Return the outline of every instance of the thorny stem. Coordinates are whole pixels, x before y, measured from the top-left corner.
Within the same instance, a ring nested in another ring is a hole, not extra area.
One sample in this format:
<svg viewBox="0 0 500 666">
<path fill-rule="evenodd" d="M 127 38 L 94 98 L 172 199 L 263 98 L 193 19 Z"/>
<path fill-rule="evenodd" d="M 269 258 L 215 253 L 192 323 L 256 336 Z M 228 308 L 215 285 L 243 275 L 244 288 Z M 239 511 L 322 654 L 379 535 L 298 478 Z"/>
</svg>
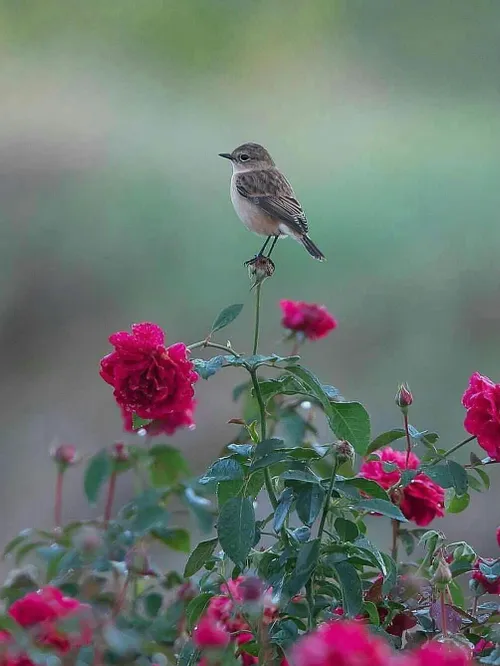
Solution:
<svg viewBox="0 0 500 666">
<path fill-rule="evenodd" d="M 473 435 L 463 440 L 456 445 L 451 448 L 439 457 L 439 459 L 435 461 L 436 462 L 432 464 L 435 464 L 447 458 L 452 454 L 465 445 L 470 442 L 476 439 L 476 435 Z"/>
<path fill-rule="evenodd" d="M 472 615 L 475 617 L 477 617 L 477 609 L 479 596 L 474 596 L 473 603 L 472 611 Z"/>
<path fill-rule="evenodd" d="M 406 443 L 407 447 L 406 452 L 406 460 L 405 467 L 408 468 L 409 464 L 409 460 L 412 446 L 409 428 L 408 415 L 406 410 L 403 414 L 404 429 L 406 436 Z"/>
<path fill-rule="evenodd" d="M 400 525 L 399 521 L 393 519 L 391 522 L 392 526 L 392 537 L 391 556 L 393 560 L 397 563 L 398 551 L 398 544 Z"/>
<path fill-rule="evenodd" d="M 325 528 L 326 520 L 329 509 L 330 502 L 334 487 L 336 477 L 336 473 L 338 468 L 338 459 L 335 455 L 333 468 L 328 489 L 325 498 L 321 520 L 319 525 L 317 538 L 318 538 L 320 543 Z"/>
<path fill-rule="evenodd" d="M 116 486 L 117 473 L 115 468 L 111 474 L 108 487 L 108 491 L 104 515 L 104 526 L 107 527 L 111 517 L 112 507 L 114 499 L 115 492 Z"/>
<path fill-rule="evenodd" d="M 187 346 L 187 349 L 190 351 L 200 348 L 213 348 L 221 350 L 238 358 L 241 356 L 231 348 L 224 345 L 212 342 L 208 340 L 202 340 Z"/>
<path fill-rule="evenodd" d="M 257 354 L 259 338 L 260 316 L 261 289 L 262 284 L 260 282 L 256 288 L 256 304 L 255 319 L 254 340 L 253 345 L 252 356 Z"/>
<path fill-rule="evenodd" d="M 62 494 L 64 473 L 63 469 L 59 468 L 57 474 L 56 485 L 55 498 L 54 515 L 55 527 L 61 527 L 62 521 Z"/>
<path fill-rule="evenodd" d="M 446 611 L 445 594 L 444 590 L 441 590 L 440 595 L 440 600 L 441 622 L 441 628 L 442 634 L 445 638 L 447 635 L 447 618 Z"/>
</svg>

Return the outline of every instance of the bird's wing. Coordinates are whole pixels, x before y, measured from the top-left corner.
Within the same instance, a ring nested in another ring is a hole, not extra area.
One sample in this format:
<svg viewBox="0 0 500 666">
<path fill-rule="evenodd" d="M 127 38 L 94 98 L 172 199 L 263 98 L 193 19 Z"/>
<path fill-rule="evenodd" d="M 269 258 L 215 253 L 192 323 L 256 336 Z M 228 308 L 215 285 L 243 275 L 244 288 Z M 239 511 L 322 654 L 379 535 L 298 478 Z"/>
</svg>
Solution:
<svg viewBox="0 0 500 666">
<path fill-rule="evenodd" d="M 289 226 L 291 230 L 302 235 L 308 232 L 308 224 L 306 216 L 299 201 L 295 197 L 292 187 L 285 177 L 276 169 L 268 169 L 243 172 L 237 175 L 235 185 L 239 194 L 271 216 L 280 220 Z"/>
</svg>

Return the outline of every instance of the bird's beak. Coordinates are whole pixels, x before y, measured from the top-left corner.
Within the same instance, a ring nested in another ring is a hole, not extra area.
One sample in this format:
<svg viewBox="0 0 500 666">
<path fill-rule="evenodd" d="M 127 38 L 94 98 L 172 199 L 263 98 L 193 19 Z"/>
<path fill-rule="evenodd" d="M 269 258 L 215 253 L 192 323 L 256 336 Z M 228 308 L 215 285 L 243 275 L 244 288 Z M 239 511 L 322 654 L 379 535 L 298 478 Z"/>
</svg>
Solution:
<svg viewBox="0 0 500 666">
<path fill-rule="evenodd" d="M 223 158 L 228 159 L 232 161 L 233 159 L 232 155 L 228 153 L 220 153 L 219 156 Z"/>
</svg>

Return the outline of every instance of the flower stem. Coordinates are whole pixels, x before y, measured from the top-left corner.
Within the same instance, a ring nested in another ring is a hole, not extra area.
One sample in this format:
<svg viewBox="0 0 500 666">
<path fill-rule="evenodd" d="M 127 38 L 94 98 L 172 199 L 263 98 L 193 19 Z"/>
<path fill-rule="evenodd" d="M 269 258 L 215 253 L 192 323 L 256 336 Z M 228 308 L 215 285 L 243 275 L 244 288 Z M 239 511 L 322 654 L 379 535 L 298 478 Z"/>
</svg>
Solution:
<svg viewBox="0 0 500 666">
<path fill-rule="evenodd" d="M 238 358 L 241 356 L 232 349 L 224 345 L 216 343 L 206 340 L 202 340 L 187 346 L 187 349 L 190 351 L 200 348 L 213 348 L 221 350 Z"/>
<path fill-rule="evenodd" d="M 433 464 L 435 464 L 447 458 L 462 447 L 475 439 L 476 439 L 476 435 L 473 435 L 463 440 L 456 445 L 452 447 L 438 458 Z"/>
<path fill-rule="evenodd" d="M 393 560 L 397 563 L 398 553 L 398 544 L 400 525 L 399 521 L 395 520 L 391 520 L 392 528 L 392 537 L 391 556 Z"/>
<path fill-rule="evenodd" d="M 112 507 L 114 499 L 116 485 L 117 473 L 114 469 L 110 477 L 108 488 L 107 498 L 106 503 L 104 515 L 104 526 L 107 527 L 111 517 Z"/>
<path fill-rule="evenodd" d="M 256 288 L 256 304 L 255 319 L 254 340 L 253 345 L 252 356 L 257 354 L 259 338 L 260 318 L 261 289 L 262 283 L 259 283 Z"/>
<path fill-rule="evenodd" d="M 409 460 L 412 446 L 409 428 L 408 416 L 407 411 L 404 411 L 403 416 L 404 428 L 406 436 L 406 443 L 407 447 L 406 452 L 406 462 L 405 467 L 408 468 L 409 464 Z"/>
<path fill-rule="evenodd" d="M 260 420 L 261 441 L 265 440 L 267 435 L 266 413 L 265 406 L 256 372 L 255 370 L 250 370 L 249 373 L 251 377 L 255 395 L 259 406 Z M 278 502 L 272 484 L 269 468 L 265 467 L 264 470 L 264 479 L 266 488 L 271 504 L 274 510 L 278 506 Z"/>
<path fill-rule="evenodd" d="M 441 622 L 441 627 L 442 635 L 446 637 L 447 635 L 447 616 L 446 611 L 445 594 L 444 590 L 441 590 L 440 595 L 440 600 Z"/>
<path fill-rule="evenodd" d="M 63 484 L 64 472 L 60 467 L 58 470 L 56 482 L 55 500 L 54 511 L 54 517 L 55 525 L 57 528 L 61 527 L 62 519 L 62 494 Z"/>
<path fill-rule="evenodd" d="M 323 510 L 317 536 L 320 542 L 325 528 L 326 520 L 328 514 L 330 502 L 334 487 L 336 478 L 336 474 L 338 467 L 338 459 L 335 455 L 334 463 L 329 485 L 323 506 Z"/>
</svg>

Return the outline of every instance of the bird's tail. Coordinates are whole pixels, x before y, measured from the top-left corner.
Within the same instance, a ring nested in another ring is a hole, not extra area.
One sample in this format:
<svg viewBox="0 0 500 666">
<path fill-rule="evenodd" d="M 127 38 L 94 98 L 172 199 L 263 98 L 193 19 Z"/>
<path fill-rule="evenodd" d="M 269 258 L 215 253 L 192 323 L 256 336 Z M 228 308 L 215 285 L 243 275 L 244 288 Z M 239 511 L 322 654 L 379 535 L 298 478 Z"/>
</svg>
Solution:
<svg viewBox="0 0 500 666">
<path fill-rule="evenodd" d="M 326 259 L 324 255 L 310 238 L 306 234 L 300 238 L 300 240 L 305 248 L 311 256 L 320 261 L 324 261 Z"/>
</svg>

